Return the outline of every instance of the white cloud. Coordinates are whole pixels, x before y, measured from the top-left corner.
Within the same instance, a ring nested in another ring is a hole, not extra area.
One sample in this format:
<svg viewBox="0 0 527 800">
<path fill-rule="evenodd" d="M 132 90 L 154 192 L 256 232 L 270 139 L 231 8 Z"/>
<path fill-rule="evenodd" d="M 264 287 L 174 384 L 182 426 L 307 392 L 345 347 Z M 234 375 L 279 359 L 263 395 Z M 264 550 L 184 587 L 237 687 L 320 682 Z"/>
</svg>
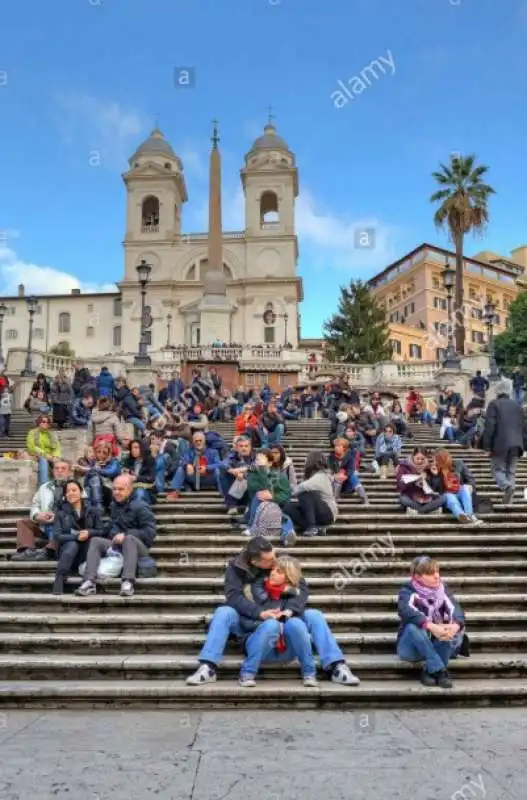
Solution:
<svg viewBox="0 0 527 800">
<path fill-rule="evenodd" d="M 95 166 L 104 166 L 124 168 L 128 159 L 153 126 L 149 118 L 136 110 L 125 108 L 118 102 L 100 99 L 88 94 L 70 91 L 55 93 L 56 115 L 56 122 L 61 134 L 68 145 L 80 149 L 80 158 L 85 158 L 88 164 Z"/>
<path fill-rule="evenodd" d="M 72 289 L 79 289 L 83 292 L 113 292 L 117 290 L 115 284 L 104 284 L 100 285 L 83 282 L 74 276 L 51 267 L 38 265 L 22 261 L 13 250 L 0 244 L 0 294 L 7 296 L 17 295 L 19 283 L 24 285 L 26 295 L 33 294 L 39 296 L 55 294 L 70 294 Z"/>
</svg>

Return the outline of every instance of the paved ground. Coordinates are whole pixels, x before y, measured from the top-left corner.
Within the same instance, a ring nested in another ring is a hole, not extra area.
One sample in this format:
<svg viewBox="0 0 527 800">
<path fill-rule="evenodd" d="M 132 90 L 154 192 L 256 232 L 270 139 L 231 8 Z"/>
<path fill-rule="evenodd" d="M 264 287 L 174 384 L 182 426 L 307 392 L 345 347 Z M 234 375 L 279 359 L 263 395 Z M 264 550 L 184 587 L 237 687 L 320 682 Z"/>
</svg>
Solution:
<svg viewBox="0 0 527 800">
<path fill-rule="evenodd" d="M 0 713 L 0 800 L 168 800 L 424 800 L 524 800 L 527 796 L 527 712 L 522 708 L 458 711 L 292 712 L 225 712 L 191 713 L 166 711 L 16 712 Z"/>
</svg>

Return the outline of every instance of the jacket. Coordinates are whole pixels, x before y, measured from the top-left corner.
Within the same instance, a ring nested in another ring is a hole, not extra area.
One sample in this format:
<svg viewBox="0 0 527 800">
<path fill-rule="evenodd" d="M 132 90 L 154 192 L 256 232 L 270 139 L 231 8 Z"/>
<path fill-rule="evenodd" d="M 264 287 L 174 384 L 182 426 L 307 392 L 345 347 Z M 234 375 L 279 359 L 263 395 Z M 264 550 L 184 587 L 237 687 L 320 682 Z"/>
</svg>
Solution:
<svg viewBox="0 0 527 800">
<path fill-rule="evenodd" d="M 357 467 L 358 451 L 350 447 L 350 449 L 344 454 L 342 458 L 338 458 L 334 452 L 330 453 L 328 457 L 328 465 L 331 473 L 335 475 L 342 471 L 347 473 L 354 472 Z"/>
<path fill-rule="evenodd" d="M 294 496 L 306 491 L 317 492 L 323 501 L 331 511 L 334 523 L 338 515 L 338 506 L 334 496 L 333 485 L 333 480 L 328 471 L 319 471 L 299 484 L 294 491 Z"/>
<path fill-rule="evenodd" d="M 199 457 L 204 457 L 206 461 L 205 469 L 207 473 L 216 472 L 220 465 L 220 459 L 217 450 L 207 447 L 203 450 Z M 188 449 L 181 462 L 181 466 L 185 466 L 194 465 L 198 455 L 197 450 L 193 446 Z"/>
<path fill-rule="evenodd" d="M 57 437 L 50 431 L 45 431 L 38 428 L 33 428 L 28 432 L 26 440 L 26 449 L 32 455 L 37 455 L 48 459 L 60 457 L 61 453 L 60 443 Z"/>
<path fill-rule="evenodd" d="M 120 460 L 117 458 L 112 458 L 104 464 L 96 463 L 88 474 L 96 474 L 109 481 L 111 481 L 121 473 L 122 467 Z"/>
<path fill-rule="evenodd" d="M 134 475 L 136 484 L 144 484 L 146 488 L 155 489 L 155 459 L 150 455 L 146 455 L 141 464 L 138 474 L 135 474 L 135 469 L 136 459 L 129 456 L 124 462 L 123 467 L 128 470 Z"/>
<path fill-rule="evenodd" d="M 8 390 L 4 390 L 0 397 L 0 415 L 11 415 L 12 411 L 12 399 L 11 394 Z"/>
<path fill-rule="evenodd" d="M 102 527 L 100 510 L 96 507 L 87 505 L 83 500 L 83 509 L 80 517 L 70 503 L 65 501 L 58 511 L 53 524 L 54 537 L 60 546 L 78 539 L 78 534 L 80 530 L 87 530 L 90 538 L 94 536 L 101 536 L 102 531 Z"/>
<path fill-rule="evenodd" d="M 263 570 L 248 564 L 247 551 L 243 550 L 239 555 L 230 561 L 225 574 L 224 585 L 224 591 L 227 605 L 234 609 L 244 620 L 245 629 L 251 626 L 251 620 L 256 628 L 260 619 L 260 614 L 263 609 L 261 605 L 246 596 L 244 591 L 246 586 L 253 585 L 256 581 L 265 579 L 270 574 L 270 570 Z M 307 584 L 303 578 L 299 586 L 300 592 L 293 597 L 286 598 L 282 601 L 284 610 L 291 610 L 295 616 L 299 616 L 303 614 L 308 597 L 308 589 Z"/>
<path fill-rule="evenodd" d="M 142 409 L 136 397 L 135 397 L 127 386 L 124 386 L 115 392 L 115 398 L 120 407 L 121 413 L 125 421 L 133 417 L 140 419 L 142 419 Z"/>
<path fill-rule="evenodd" d="M 50 405 L 44 400 L 39 400 L 37 397 L 31 396 L 28 398 L 27 405 L 28 411 L 33 414 L 50 414 L 52 409 Z"/>
<path fill-rule="evenodd" d="M 394 454 L 399 457 L 402 449 L 402 441 L 400 435 L 394 434 L 389 440 L 384 433 L 381 433 L 376 441 L 375 448 L 376 459 L 383 455 Z"/>
<path fill-rule="evenodd" d="M 180 397 L 185 389 L 184 383 L 180 378 L 176 378 L 169 381 L 167 387 L 167 393 L 168 397 L 172 400 L 179 400 Z"/>
<path fill-rule="evenodd" d="M 114 499 L 110 506 L 109 514 L 110 518 L 103 530 L 103 537 L 111 539 L 118 533 L 135 536 L 150 549 L 156 537 L 156 520 L 151 508 L 141 500 L 134 500 L 130 499 L 119 505 Z"/>
<path fill-rule="evenodd" d="M 120 422 L 115 412 L 108 410 L 102 410 L 96 409 L 92 412 L 88 427 L 88 432 L 92 440 L 99 436 L 114 436 L 119 441 L 122 437 L 122 431 Z"/>
<path fill-rule="evenodd" d="M 413 463 L 410 459 L 406 459 L 400 462 L 396 470 L 396 487 L 400 495 L 404 495 L 413 500 L 419 502 L 425 502 L 432 497 L 425 493 L 422 487 L 415 482 L 404 482 L 404 476 L 409 475 L 421 476 L 422 480 L 428 482 L 428 473 L 419 473 Z"/>
<path fill-rule="evenodd" d="M 74 425 L 80 427 L 88 427 L 92 413 L 91 409 L 85 406 L 82 398 L 79 398 L 74 401 L 71 412 L 71 418 Z"/>
<path fill-rule="evenodd" d="M 267 576 L 256 579 L 252 584 L 247 584 L 244 588 L 244 595 L 246 599 L 251 600 L 259 606 L 261 611 L 271 609 L 279 609 L 285 611 L 292 611 L 291 616 L 302 616 L 308 601 L 308 587 L 306 581 L 302 578 L 298 588 L 291 587 L 283 591 L 278 599 L 271 598 L 265 587 Z M 250 633 L 257 629 L 260 622 L 256 620 L 242 616 L 240 616 L 240 626 L 244 633 Z"/>
<path fill-rule="evenodd" d="M 273 472 L 275 469 L 285 475 L 285 476 L 292 491 L 298 486 L 298 481 L 295 468 L 292 459 L 287 456 L 281 468 L 272 467 Z"/>
<path fill-rule="evenodd" d="M 514 372 L 512 376 L 512 385 L 515 390 L 523 389 L 525 386 L 525 378 L 523 374 L 519 372 Z"/>
<path fill-rule="evenodd" d="M 411 582 L 408 582 L 400 589 L 398 599 L 397 609 L 400 620 L 400 624 L 397 638 L 399 639 L 406 625 L 411 624 L 420 628 L 424 627 L 427 621 L 427 616 L 421 608 L 419 598 Z M 463 631 L 465 625 L 465 617 L 459 603 L 445 585 L 445 593 L 447 598 L 447 602 L 451 610 L 451 617 L 452 621 L 458 623 Z"/>
<path fill-rule="evenodd" d="M 55 405 L 70 405 L 74 399 L 74 395 L 72 387 L 67 381 L 54 381 L 51 387 L 50 398 L 51 403 Z"/>
<path fill-rule="evenodd" d="M 64 498 L 64 493 L 65 483 L 56 483 L 53 481 L 48 481 L 40 486 L 38 490 L 35 494 L 32 500 L 29 513 L 30 520 L 35 521 L 37 514 L 42 513 L 56 511 L 62 503 Z"/>
<path fill-rule="evenodd" d="M 107 397 L 111 398 L 113 396 L 114 388 L 114 380 L 113 376 L 106 367 L 103 367 L 96 380 L 96 386 L 99 397 Z"/>
<path fill-rule="evenodd" d="M 248 414 L 242 413 L 236 417 L 235 422 L 235 429 L 237 434 L 240 435 L 244 433 L 250 428 L 257 429 L 259 426 L 259 422 L 257 417 L 253 414 Z"/>
<path fill-rule="evenodd" d="M 482 449 L 496 456 L 505 456 L 512 451 L 521 456 L 527 444 L 527 419 L 521 406 L 507 395 L 500 395 L 489 403 L 486 414 L 485 424 L 480 443 Z"/>
<path fill-rule="evenodd" d="M 72 384 L 72 390 L 76 395 L 80 395 L 84 386 L 91 382 L 92 376 L 88 368 L 83 367 L 75 371 Z"/>
<path fill-rule="evenodd" d="M 261 423 L 264 428 L 270 433 L 272 433 L 275 431 L 279 424 L 283 424 L 283 419 L 276 413 L 264 412 L 262 416 Z"/>
<path fill-rule="evenodd" d="M 251 501 L 258 491 L 267 490 L 272 493 L 274 502 L 282 506 L 291 498 L 292 491 L 285 475 L 279 471 L 273 470 L 268 470 L 264 467 L 254 467 L 247 472 L 247 490 Z"/>
</svg>

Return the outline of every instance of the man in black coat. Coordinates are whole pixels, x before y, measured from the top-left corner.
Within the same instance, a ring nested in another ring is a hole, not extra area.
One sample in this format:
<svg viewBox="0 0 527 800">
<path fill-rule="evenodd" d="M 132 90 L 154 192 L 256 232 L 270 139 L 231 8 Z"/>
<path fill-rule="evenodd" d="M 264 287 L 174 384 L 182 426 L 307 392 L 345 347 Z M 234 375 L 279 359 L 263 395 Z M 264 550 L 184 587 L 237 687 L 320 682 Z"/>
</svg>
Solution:
<svg viewBox="0 0 527 800">
<path fill-rule="evenodd" d="M 492 459 L 492 467 L 495 480 L 498 487 L 503 493 L 503 504 L 510 504 L 514 497 L 517 461 L 522 455 L 527 443 L 527 422 L 521 406 L 510 397 L 507 382 L 498 382 L 496 389 L 496 399 L 490 402 L 486 414 L 485 425 L 481 439 L 481 447 Z"/>
<path fill-rule="evenodd" d="M 121 596 L 130 597 L 134 595 L 134 584 L 139 558 L 147 556 L 156 536 L 156 519 L 151 509 L 142 499 L 133 500 L 134 479 L 132 475 L 119 475 L 113 482 L 113 499 L 110 509 L 110 519 L 106 526 L 102 537 L 95 537 L 91 539 L 87 555 L 83 584 L 77 589 L 76 594 L 85 597 L 96 593 L 95 581 L 101 559 L 110 548 L 120 550 L 123 556 L 123 566 L 121 578 Z"/>
</svg>

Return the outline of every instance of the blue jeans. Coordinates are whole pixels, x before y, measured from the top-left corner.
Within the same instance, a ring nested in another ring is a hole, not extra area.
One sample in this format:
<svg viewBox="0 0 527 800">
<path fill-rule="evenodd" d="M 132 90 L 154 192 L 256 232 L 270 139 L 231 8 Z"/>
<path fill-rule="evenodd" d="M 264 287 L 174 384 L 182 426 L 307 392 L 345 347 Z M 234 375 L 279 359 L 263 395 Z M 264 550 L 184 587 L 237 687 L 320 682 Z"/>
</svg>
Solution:
<svg viewBox="0 0 527 800">
<path fill-rule="evenodd" d="M 140 487 L 135 489 L 134 488 L 132 495 L 132 499 L 142 499 L 147 505 L 152 505 L 154 501 L 154 497 L 151 491 L 146 488 Z"/>
<path fill-rule="evenodd" d="M 309 404 L 302 407 L 302 416 L 305 418 L 309 419 L 313 419 L 314 417 L 315 409 L 314 404 Z"/>
<path fill-rule="evenodd" d="M 172 480 L 171 487 L 172 491 L 180 491 L 184 485 L 189 485 L 195 492 L 196 488 L 196 475 L 189 476 L 186 472 L 186 468 L 184 466 L 180 466 L 176 471 Z M 200 488 L 218 488 L 217 470 L 200 476 Z"/>
<path fill-rule="evenodd" d="M 477 425 L 473 425 L 469 430 L 459 436 L 458 440 L 460 444 L 464 446 L 468 446 L 471 442 L 476 433 L 477 433 L 478 427 Z"/>
<path fill-rule="evenodd" d="M 261 427 L 258 431 L 261 442 L 261 446 L 264 448 L 277 444 L 280 444 L 284 437 L 285 431 L 285 427 L 283 423 L 279 423 L 276 427 L 274 431 L 265 433 Z"/>
<path fill-rule="evenodd" d="M 360 478 L 358 474 L 355 470 L 351 470 L 348 472 L 348 476 L 346 480 L 342 485 L 341 492 L 352 492 L 356 490 L 361 484 Z"/>
<path fill-rule="evenodd" d="M 224 498 L 227 509 L 244 507 L 248 505 L 249 500 L 247 491 L 240 500 L 228 494 L 230 488 L 235 480 L 234 476 L 227 472 L 226 468 L 220 468 L 218 471 L 218 487 Z"/>
<path fill-rule="evenodd" d="M 38 457 L 38 482 L 39 486 L 49 481 L 49 462 L 44 457 Z"/>
<path fill-rule="evenodd" d="M 167 466 L 169 462 L 169 457 L 167 453 L 163 453 L 157 455 L 155 459 L 155 480 L 156 488 L 158 492 L 165 492 L 165 478 Z"/>
<path fill-rule="evenodd" d="M 426 410 L 423 410 L 419 415 L 422 423 L 430 424 L 433 422 L 433 418 L 432 413 Z"/>
<path fill-rule="evenodd" d="M 204 645 L 199 654 L 199 660 L 209 662 L 217 666 L 221 661 L 229 636 L 233 635 L 239 638 L 243 637 L 238 614 L 234 609 L 228 606 L 219 606 L 214 613 Z M 313 645 L 318 654 L 322 668 L 326 669 L 336 662 L 344 661 L 344 657 L 322 613 L 314 609 L 309 609 L 304 612 L 303 619 Z M 241 669 L 247 671 L 247 661 L 254 657 L 252 664 L 256 663 L 258 652 L 262 651 L 263 643 L 256 639 L 254 649 L 247 647 L 248 656 Z M 295 657 L 301 658 L 298 653 L 293 655 L 288 647 L 285 654 L 273 653 L 271 659 L 269 651 L 265 656 L 265 660 L 280 661 L 287 661 Z M 271 633 L 267 632 L 267 642 L 273 641 L 273 648 L 276 641 L 276 626 Z M 248 639 L 248 644 L 253 635 Z"/>
<path fill-rule="evenodd" d="M 296 411 L 294 412 L 283 410 L 281 413 L 284 419 L 289 420 L 298 420 L 298 419 L 300 415 L 300 411 Z"/>
<path fill-rule="evenodd" d="M 467 485 L 462 485 L 458 493 L 445 493 L 444 497 L 446 506 L 453 515 L 457 518 L 463 514 L 469 515 L 473 514 L 473 505 L 471 492 Z"/>
<path fill-rule="evenodd" d="M 134 428 L 142 432 L 144 432 L 145 428 L 145 423 L 141 420 L 138 418 L 134 417 L 130 417 L 125 420 L 126 423 L 131 424 L 135 427 Z"/>
<path fill-rule="evenodd" d="M 451 427 L 447 427 L 444 432 L 443 439 L 449 441 L 456 441 L 456 429 L 455 429 Z"/>
<path fill-rule="evenodd" d="M 314 659 L 311 640 L 306 623 L 298 617 L 287 620 L 283 625 L 283 631 L 287 649 L 283 652 L 277 652 L 276 647 L 280 633 L 280 624 L 277 620 L 269 619 L 261 622 L 256 630 L 250 635 L 245 644 L 247 655 L 242 664 L 240 670 L 240 674 L 257 675 L 262 661 L 273 662 L 290 662 L 297 658 L 300 662 L 302 677 L 314 677 L 316 673 L 316 667 Z"/>
<path fill-rule="evenodd" d="M 524 389 L 522 388 L 513 388 L 513 397 L 516 402 L 521 405 L 523 404 L 524 394 Z"/>
<path fill-rule="evenodd" d="M 460 631 L 451 641 L 442 641 L 431 638 L 426 631 L 412 624 L 406 624 L 397 644 L 397 655 L 401 660 L 413 662 L 425 660 L 427 673 L 435 673 L 446 668 L 451 658 L 455 658 L 459 652 L 462 643 L 463 635 Z"/>
<path fill-rule="evenodd" d="M 256 514 L 258 508 L 261 502 L 256 495 L 252 499 L 247 509 L 245 516 L 245 521 L 249 529 L 254 521 Z"/>
</svg>

